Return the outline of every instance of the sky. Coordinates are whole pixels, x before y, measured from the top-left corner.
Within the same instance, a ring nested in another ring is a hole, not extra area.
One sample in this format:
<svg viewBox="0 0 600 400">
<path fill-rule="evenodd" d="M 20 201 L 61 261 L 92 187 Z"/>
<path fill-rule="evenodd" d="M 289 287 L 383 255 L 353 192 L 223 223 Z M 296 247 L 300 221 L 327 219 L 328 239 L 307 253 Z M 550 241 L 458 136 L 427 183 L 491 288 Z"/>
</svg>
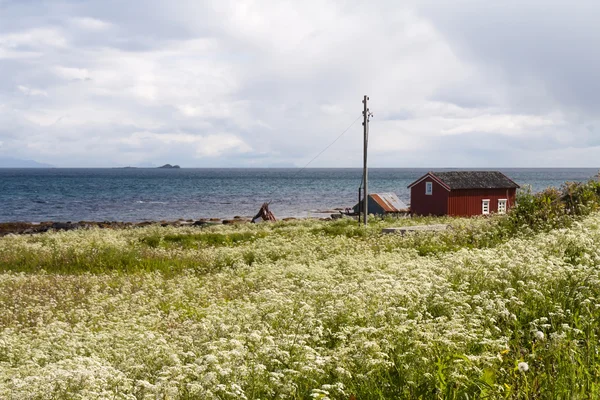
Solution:
<svg viewBox="0 0 600 400">
<path fill-rule="evenodd" d="M 362 167 L 362 133 L 361 118 L 363 94 L 370 97 L 369 165 L 373 167 L 598 167 L 600 156 L 600 33 L 598 1 L 506 0 L 389 1 L 271 0 L 255 1 L 61 0 L 0 0 L 0 158 L 30 159 L 60 167 L 156 166 L 168 163 L 189 167 L 302 167 L 350 126 L 342 138 L 311 163 L 311 167 Z"/>
</svg>

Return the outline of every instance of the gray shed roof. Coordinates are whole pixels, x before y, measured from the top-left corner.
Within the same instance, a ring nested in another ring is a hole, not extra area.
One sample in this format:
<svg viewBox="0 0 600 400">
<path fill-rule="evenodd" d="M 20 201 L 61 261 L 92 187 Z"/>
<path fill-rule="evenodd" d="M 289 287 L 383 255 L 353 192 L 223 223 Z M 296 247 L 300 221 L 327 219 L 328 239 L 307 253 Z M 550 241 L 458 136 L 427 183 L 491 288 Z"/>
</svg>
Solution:
<svg viewBox="0 0 600 400">
<path fill-rule="evenodd" d="M 519 188 L 519 185 L 502 173 L 498 171 L 458 171 L 436 172 L 433 171 L 429 173 L 436 177 L 451 189 L 494 189 Z"/>
</svg>

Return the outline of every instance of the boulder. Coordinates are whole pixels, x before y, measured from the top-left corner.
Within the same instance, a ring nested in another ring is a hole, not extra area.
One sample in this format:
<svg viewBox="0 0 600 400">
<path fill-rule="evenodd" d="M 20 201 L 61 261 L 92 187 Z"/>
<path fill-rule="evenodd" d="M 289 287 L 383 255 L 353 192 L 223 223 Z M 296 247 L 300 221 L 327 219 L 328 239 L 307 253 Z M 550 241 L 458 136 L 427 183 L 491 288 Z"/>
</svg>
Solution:
<svg viewBox="0 0 600 400">
<path fill-rule="evenodd" d="M 193 223 L 192 226 L 199 226 L 201 227 L 209 225 L 216 225 L 213 223 L 211 223 L 205 220 L 198 220 Z"/>
<path fill-rule="evenodd" d="M 79 228 L 79 224 L 73 224 L 70 222 L 63 223 L 61 222 L 54 222 L 50 227 L 51 229 L 56 230 L 64 230 L 66 231 L 75 229 Z"/>
<path fill-rule="evenodd" d="M 249 223 L 250 221 L 246 219 L 233 219 L 231 220 L 223 220 L 222 223 L 226 225 L 231 224 L 240 224 Z"/>
<path fill-rule="evenodd" d="M 144 222 L 140 222 L 135 225 L 138 227 L 143 227 L 148 226 L 153 224 L 153 222 L 151 221 L 142 221 Z"/>
</svg>

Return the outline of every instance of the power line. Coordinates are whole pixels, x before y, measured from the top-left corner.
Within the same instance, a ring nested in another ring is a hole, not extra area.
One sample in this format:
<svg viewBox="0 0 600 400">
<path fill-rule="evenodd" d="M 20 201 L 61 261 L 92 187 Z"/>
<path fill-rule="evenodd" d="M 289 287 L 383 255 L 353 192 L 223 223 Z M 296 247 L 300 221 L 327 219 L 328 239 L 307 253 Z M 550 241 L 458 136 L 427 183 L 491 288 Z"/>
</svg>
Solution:
<svg viewBox="0 0 600 400">
<path fill-rule="evenodd" d="M 319 153 L 314 157 L 301 169 L 296 173 L 299 173 L 305 169 L 315 160 L 322 154 L 332 146 L 362 117 L 360 116 L 355 120 L 332 142 Z"/>
<path fill-rule="evenodd" d="M 327 150 L 332 146 L 346 133 L 347 133 L 362 116 L 363 115 L 359 115 L 350 125 L 327 146 L 322 150 L 315 156 L 304 166 L 293 175 L 292 174 L 292 178 L 294 178 L 305 169 L 314 161 Z M 277 189 L 275 189 L 268 194 L 267 198 L 271 196 Z M 270 204 L 273 200 L 272 198 L 268 203 Z"/>
</svg>

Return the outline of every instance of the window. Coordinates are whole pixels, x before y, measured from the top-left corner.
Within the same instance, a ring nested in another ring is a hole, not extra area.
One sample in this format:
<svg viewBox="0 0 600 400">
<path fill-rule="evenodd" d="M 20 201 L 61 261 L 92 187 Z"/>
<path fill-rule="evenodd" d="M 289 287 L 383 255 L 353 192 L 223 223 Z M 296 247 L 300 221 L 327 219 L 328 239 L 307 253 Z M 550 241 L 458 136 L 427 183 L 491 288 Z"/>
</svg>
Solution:
<svg viewBox="0 0 600 400">
<path fill-rule="evenodd" d="M 503 214 L 506 213 L 507 205 L 507 199 L 499 199 L 498 202 L 498 210 L 497 210 L 499 214 Z"/>
<path fill-rule="evenodd" d="M 425 194 L 428 195 L 432 195 L 432 182 L 426 182 Z"/>
<path fill-rule="evenodd" d="M 489 205 L 490 205 L 490 201 L 489 199 L 485 199 L 483 200 L 482 201 L 482 214 L 489 214 L 490 210 Z"/>
</svg>

